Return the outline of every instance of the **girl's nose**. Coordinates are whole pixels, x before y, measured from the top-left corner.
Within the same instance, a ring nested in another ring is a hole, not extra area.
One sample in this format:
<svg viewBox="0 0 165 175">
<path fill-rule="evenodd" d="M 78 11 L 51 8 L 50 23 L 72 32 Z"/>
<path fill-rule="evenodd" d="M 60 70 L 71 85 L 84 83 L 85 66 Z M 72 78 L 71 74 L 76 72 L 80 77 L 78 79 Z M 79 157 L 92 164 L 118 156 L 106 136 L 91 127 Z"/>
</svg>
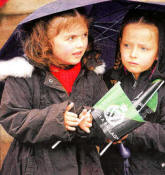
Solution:
<svg viewBox="0 0 165 175">
<path fill-rule="evenodd" d="M 133 47 L 131 50 L 130 56 L 133 58 L 136 58 L 137 56 L 137 47 Z"/>
<path fill-rule="evenodd" d="M 81 37 L 77 39 L 77 44 L 76 42 L 77 47 L 83 47 L 84 43 L 83 39 Z"/>
</svg>

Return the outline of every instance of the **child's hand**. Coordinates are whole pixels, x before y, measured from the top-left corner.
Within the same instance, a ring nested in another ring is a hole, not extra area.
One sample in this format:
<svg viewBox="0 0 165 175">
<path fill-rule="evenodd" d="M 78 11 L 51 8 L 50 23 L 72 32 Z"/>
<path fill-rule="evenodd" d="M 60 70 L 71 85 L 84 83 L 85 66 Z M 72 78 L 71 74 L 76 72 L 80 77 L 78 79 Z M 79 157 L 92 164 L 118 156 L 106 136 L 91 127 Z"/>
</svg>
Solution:
<svg viewBox="0 0 165 175">
<path fill-rule="evenodd" d="M 88 128 L 92 127 L 92 115 L 90 113 L 89 114 L 85 108 L 80 114 L 79 116 L 80 120 L 79 127 L 84 131 L 87 133 L 90 133 L 90 129 Z"/>
<path fill-rule="evenodd" d="M 112 143 L 115 144 L 119 144 L 128 137 L 128 134 L 124 136 L 120 139 Z"/>
<path fill-rule="evenodd" d="M 119 144 L 128 137 L 128 134 L 124 136 L 120 139 L 112 143 L 115 144 Z M 110 140 L 107 141 L 110 142 Z"/>
<path fill-rule="evenodd" d="M 74 104 L 75 103 L 72 103 L 68 105 L 64 114 L 64 125 L 67 130 L 71 131 L 75 131 L 76 129 L 76 125 L 77 127 L 79 123 L 79 119 L 77 115 L 78 114 L 76 114 L 72 112 L 68 112 L 73 108 Z"/>
<path fill-rule="evenodd" d="M 112 143 L 114 144 L 118 144 L 122 143 L 123 139 L 124 141 L 128 136 L 128 134 L 124 136 L 120 139 Z M 108 143 L 113 142 L 109 139 L 107 139 L 106 142 Z"/>
</svg>

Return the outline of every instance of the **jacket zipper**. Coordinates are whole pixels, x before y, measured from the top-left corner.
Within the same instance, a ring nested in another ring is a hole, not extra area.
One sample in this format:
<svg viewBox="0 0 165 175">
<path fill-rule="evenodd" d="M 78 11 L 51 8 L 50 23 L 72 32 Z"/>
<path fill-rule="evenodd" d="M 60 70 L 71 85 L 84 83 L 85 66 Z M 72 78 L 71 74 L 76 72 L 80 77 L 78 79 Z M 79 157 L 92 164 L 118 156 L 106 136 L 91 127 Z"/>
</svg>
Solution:
<svg viewBox="0 0 165 175">
<path fill-rule="evenodd" d="M 136 80 L 134 75 L 132 74 L 134 81 L 132 88 L 135 89 L 137 85 L 137 80 Z"/>
<path fill-rule="evenodd" d="M 135 80 L 133 85 L 133 89 L 135 89 L 137 85 L 137 80 Z"/>
</svg>

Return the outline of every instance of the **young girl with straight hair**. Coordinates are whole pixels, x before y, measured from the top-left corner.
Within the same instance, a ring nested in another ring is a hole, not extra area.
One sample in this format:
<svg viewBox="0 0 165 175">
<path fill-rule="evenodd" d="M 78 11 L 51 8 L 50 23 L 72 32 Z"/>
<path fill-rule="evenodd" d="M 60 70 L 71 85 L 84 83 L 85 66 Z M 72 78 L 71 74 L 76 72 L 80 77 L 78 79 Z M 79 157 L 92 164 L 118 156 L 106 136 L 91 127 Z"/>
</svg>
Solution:
<svg viewBox="0 0 165 175">
<path fill-rule="evenodd" d="M 165 79 L 165 37 L 164 14 L 161 13 L 135 9 L 137 10 L 130 10 L 123 21 L 119 39 L 119 48 L 116 61 L 116 64 L 113 70 L 110 70 L 105 76 L 105 80 L 110 88 L 110 80 L 116 80 L 111 82 L 120 81 L 123 89 L 131 101 L 139 94 L 145 90 L 155 79 Z M 154 175 L 161 175 L 165 174 L 165 99 L 165 86 L 163 85 L 158 92 L 158 103 L 156 111 L 146 115 L 144 124 L 128 134 L 128 136 L 122 143 L 130 150 L 131 154 L 127 168 L 123 163 L 125 161 L 119 152 L 118 144 L 113 144 L 102 157 L 101 160 L 105 175 Z"/>
</svg>

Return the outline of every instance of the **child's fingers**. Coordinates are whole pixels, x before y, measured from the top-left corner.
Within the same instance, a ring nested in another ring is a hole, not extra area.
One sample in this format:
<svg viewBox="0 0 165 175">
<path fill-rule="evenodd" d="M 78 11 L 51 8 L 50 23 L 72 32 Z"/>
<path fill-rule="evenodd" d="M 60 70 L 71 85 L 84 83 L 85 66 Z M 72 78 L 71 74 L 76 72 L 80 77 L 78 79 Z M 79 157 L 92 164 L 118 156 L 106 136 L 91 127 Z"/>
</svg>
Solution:
<svg viewBox="0 0 165 175">
<path fill-rule="evenodd" d="M 111 143 L 112 141 L 109 139 L 106 140 L 107 143 Z"/>
<path fill-rule="evenodd" d="M 66 111 L 69 111 L 73 108 L 74 104 L 72 101 L 66 108 Z"/>
<path fill-rule="evenodd" d="M 80 128 L 87 133 L 90 133 L 90 129 L 88 128 L 92 127 L 92 117 L 89 110 L 89 112 L 87 112 L 87 109 L 84 109 L 79 116 L 80 120 L 79 125 Z"/>
<path fill-rule="evenodd" d="M 79 124 L 79 122 L 75 121 L 66 121 L 66 125 L 73 126 L 78 126 Z"/>
<path fill-rule="evenodd" d="M 76 116 L 78 115 L 73 113 L 67 112 L 67 116 L 65 113 L 64 121 L 65 127 L 66 125 L 71 126 L 78 126 L 79 124 L 79 118 Z"/>
<path fill-rule="evenodd" d="M 65 116 L 68 118 L 73 118 L 78 119 L 78 115 L 72 112 L 65 112 Z"/>
<path fill-rule="evenodd" d="M 66 110 L 64 114 L 64 124 L 66 129 L 70 131 L 75 131 L 76 129 L 77 128 L 73 126 L 78 126 L 79 122 L 79 120 L 78 115 L 72 112 L 68 112 L 73 108 L 74 104 L 75 103 L 70 103 L 66 108 Z"/>
<path fill-rule="evenodd" d="M 65 128 L 70 131 L 75 131 L 76 129 L 77 128 L 67 125 L 66 124 Z"/>
<path fill-rule="evenodd" d="M 79 119 L 77 114 L 69 112 L 68 111 L 65 115 L 65 120 L 68 121 L 79 122 L 80 119 Z"/>
<path fill-rule="evenodd" d="M 90 129 L 88 127 L 84 127 L 83 129 L 86 133 L 90 133 Z"/>
<path fill-rule="evenodd" d="M 87 122 L 93 123 L 92 122 L 93 119 L 91 114 L 89 114 L 89 116 L 87 118 Z"/>
<path fill-rule="evenodd" d="M 87 113 L 87 109 L 82 109 L 84 110 L 80 113 L 79 117 L 80 119 L 86 115 Z"/>
<path fill-rule="evenodd" d="M 92 127 L 92 122 L 85 121 L 80 125 L 83 127 Z"/>
<path fill-rule="evenodd" d="M 86 110 L 88 109 L 82 109 L 84 110 L 80 113 L 79 117 L 80 119 L 80 123 L 82 121 L 86 121 L 92 123 L 92 115 L 90 114 L 91 113 Z"/>
<path fill-rule="evenodd" d="M 119 141 L 113 142 L 114 145 L 119 144 L 121 143 L 120 139 Z"/>
<path fill-rule="evenodd" d="M 114 142 L 112 143 L 114 144 L 118 144 L 122 143 L 122 141 L 126 139 L 128 137 L 128 133 L 127 135 L 123 136 L 121 139 Z"/>
<path fill-rule="evenodd" d="M 120 139 L 122 140 L 125 140 L 128 136 L 128 134 L 124 136 Z"/>
<path fill-rule="evenodd" d="M 87 122 L 86 124 L 85 122 L 85 127 L 92 127 L 92 123 Z"/>
<path fill-rule="evenodd" d="M 87 133 L 90 133 L 90 129 L 88 128 L 92 127 L 92 123 L 87 122 L 83 122 L 83 120 L 79 125 L 80 128 Z"/>
</svg>

